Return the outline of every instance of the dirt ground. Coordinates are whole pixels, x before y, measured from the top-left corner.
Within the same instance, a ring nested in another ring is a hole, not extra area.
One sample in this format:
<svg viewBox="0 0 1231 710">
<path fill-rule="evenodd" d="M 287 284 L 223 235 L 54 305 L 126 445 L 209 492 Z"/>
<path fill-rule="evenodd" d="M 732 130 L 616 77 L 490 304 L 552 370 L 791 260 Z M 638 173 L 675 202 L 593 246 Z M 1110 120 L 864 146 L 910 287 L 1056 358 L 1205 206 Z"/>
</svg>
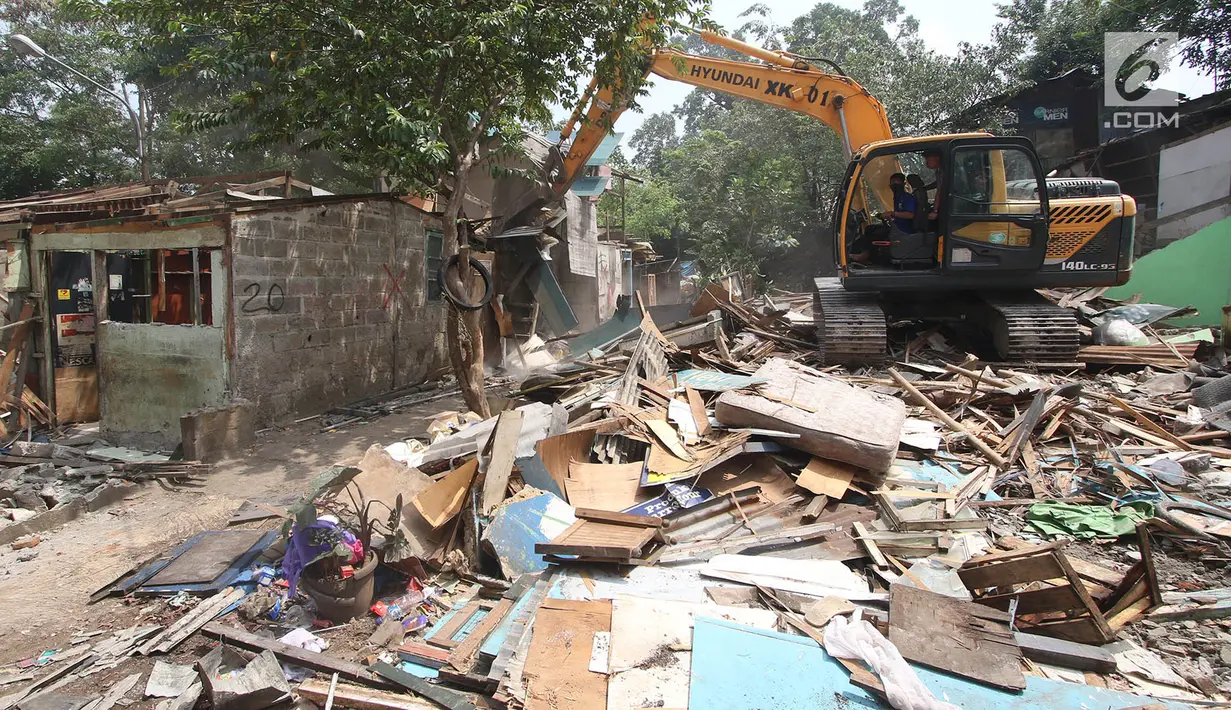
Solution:
<svg viewBox="0 0 1231 710">
<path fill-rule="evenodd" d="M 147 604 L 141 601 L 131 607 L 114 598 L 88 605 L 90 594 L 149 557 L 202 531 L 222 528 L 245 499 L 306 492 L 314 475 L 332 464 L 357 462 L 370 445 L 424 437 L 427 424 L 441 411 L 462 408 L 460 398 L 446 398 L 407 409 L 371 422 L 351 425 L 339 431 L 321 433 L 316 419 L 286 429 L 264 433 L 243 456 L 217 464 L 201 487 L 166 490 L 153 483 L 139 487 L 136 493 L 123 501 L 41 534 L 37 558 L 19 563 L 20 552 L 0 548 L 0 666 L 11 664 L 49 649 L 64 648 L 72 633 L 132 627 Z"/>
</svg>

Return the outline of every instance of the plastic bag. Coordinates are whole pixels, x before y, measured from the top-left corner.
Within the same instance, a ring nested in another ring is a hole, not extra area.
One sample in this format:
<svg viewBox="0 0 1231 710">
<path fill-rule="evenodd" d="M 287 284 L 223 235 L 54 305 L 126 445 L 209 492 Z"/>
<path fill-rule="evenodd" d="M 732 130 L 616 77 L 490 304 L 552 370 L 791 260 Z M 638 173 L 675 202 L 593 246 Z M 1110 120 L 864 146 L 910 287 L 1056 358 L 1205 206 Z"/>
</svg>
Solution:
<svg viewBox="0 0 1231 710">
<path fill-rule="evenodd" d="M 826 652 L 839 658 L 864 660 L 880 679 L 890 703 L 896 710 L 959 710 L 956 705 L 938 700 L 922 682 L 912 668 L 907 664 L 896 647 L 869 623 L 861 618 L 858 610 L 850 620 L 840 616 L 834 617 L 825 628 L 823 639 Z"/>
<path fill-rule="evenodd" d="M 1149 344 L 1149 340 L 1143 332 L 1126 319 L 1110 319 L 1102 322 L 1094 330 L 1093 336 L 1096 344 L 1114 346 L 1144 346 Z"/>
</svg>

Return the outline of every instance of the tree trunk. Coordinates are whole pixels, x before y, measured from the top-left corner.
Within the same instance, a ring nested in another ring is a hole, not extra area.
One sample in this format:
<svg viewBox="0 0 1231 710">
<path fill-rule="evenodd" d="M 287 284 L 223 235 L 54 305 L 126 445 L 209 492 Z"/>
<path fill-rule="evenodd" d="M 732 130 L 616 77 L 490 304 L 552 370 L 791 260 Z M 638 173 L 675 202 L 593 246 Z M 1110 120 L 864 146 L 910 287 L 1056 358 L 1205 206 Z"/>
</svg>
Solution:
<svg viewBox="0 0 1231 710">
<path fill-rule="evenodd" d="M 446 330 L 450 360 L 467 407 L 485 419 L 491 416 L 484 388 L 484 359 L 481 323 L 482 310 L 465 311 L 450 305 Z M 475 276 L 469 265 L 470 251 L 467 237 L 458 225 L 466 189 L 466 173 L 470 166 L 468 161 L 463 161 L 454 177 L 454 183 L 445 207 L 442 228 L 446 244 L 456 244 L 459 261 L 457 272 L 447 272 L 450 283 L 441 285 L 467 299 L 471 298 Z"/>
</svg>

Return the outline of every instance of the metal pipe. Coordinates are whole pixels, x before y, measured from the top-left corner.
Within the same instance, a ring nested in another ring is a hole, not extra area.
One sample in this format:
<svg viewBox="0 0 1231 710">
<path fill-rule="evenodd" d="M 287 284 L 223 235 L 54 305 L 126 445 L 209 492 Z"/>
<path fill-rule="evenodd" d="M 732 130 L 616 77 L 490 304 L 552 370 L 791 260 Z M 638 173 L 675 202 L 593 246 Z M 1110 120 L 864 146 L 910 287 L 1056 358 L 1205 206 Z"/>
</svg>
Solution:
<svg viewBox="0 0 1231 710">
<path fill-rule="evenodd" d="M 710 30 L 698 29 L 693 29 L 705 42 L 730 49 L 766 62 L 793 69 L 811 69 L 810 65 L 791 53 L 764 49 L 764 48 L 744 42 Z"/>
<path fill-rule="evenodd" d="M 836 95 L 833 99 L 832 104 L 837 111 L 839 118 L 842 132 L 843 144 L 848 162 L 853 154 L 853 148 L 851 144 L 848 126 L 844 110 L 845 97 Z"/>
</svg>

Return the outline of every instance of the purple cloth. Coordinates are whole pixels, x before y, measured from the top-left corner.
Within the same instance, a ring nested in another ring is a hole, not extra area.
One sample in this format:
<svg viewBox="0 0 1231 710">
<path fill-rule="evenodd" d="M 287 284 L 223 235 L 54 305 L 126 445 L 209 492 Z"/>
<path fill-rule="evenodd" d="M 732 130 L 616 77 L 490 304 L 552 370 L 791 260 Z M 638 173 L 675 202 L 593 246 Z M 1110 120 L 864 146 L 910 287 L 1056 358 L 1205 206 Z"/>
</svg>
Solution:
<svg viewBox="0 0 1231 710">
<path fill-rule="evenodd" d="M 287 579 L 289 596 L 293 598 L 296 594 L 298 581 L 306 567 L 323 554 L 332 552 L 339 542 L 352 550 L 351 562 L 358 555 L 359 560 L 363 559 L 362 545 L 354 535 L 330 522 L 318 520 L 311 525 L 301 529 L 297 524 L 292 526 L 292 531 L 282 563 L 282 569 Z"/>
</svg>

